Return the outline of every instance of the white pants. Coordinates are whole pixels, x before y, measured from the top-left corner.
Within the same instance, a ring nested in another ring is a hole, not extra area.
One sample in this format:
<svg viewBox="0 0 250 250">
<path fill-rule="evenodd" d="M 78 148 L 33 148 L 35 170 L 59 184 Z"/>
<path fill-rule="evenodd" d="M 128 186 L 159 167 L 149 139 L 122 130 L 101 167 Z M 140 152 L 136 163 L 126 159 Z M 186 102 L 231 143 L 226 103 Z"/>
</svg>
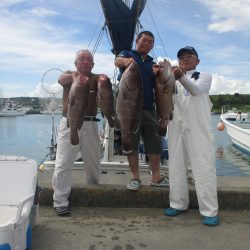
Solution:
<svg viewBox="0 0 250 250">
<path fill-rule="evenodd" d="M 97 122 L 91 121 L 84 121 L 83 125 L 80 131 L 78 132 L 79 136 L 79 145 L 73 146 L 70 141 L 70 130 L 67 126 L 67 119 L 63 117 L 60 123 L 58 136 L 57 143 L 57 148 L 55 168 L 52 180 L 52 184 L 54 191 L 53 200 L 54 198 L 54 207 L 68 206 L 69 202 L 68 199 L 71 189 L 71 172 L 78 152 L 81 151 L 82 158 L 84 162 L 84 168 L 85 180 L 87 184 L 99 184 L 100 172 L 100 139 L 99 139 Z"/>
<path fill-rule="evenodd" d="M 189 198 L 187 176 L 187 168 L 191 167 L 195 183 L 196 191 L 200 213 L 204 216 L 210 216 L 208 217 L 216 216 L 218 212 L 217 185 L 217 179 L 212 142 L 208 133 L 204 132 L 202 127 L 194 125 L 191 127 L 187 127 L 179 122 L 170 122 L 169 127 L 169 135 L 168 139 L 169 145 L 169 170 L 170 190 L 170 194 L 169 198 L 170 202 L 170 206 L 176 209 L 184 210 L 188 209 L 189 202 Z"/>
</svg>

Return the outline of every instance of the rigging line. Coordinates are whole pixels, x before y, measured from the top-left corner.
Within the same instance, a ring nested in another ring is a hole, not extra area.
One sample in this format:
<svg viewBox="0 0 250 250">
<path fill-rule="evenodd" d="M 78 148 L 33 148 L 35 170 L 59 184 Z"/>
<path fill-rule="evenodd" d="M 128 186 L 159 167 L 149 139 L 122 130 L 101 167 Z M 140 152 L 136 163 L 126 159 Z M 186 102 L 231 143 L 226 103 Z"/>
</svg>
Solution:
<svg viewBox="0 0 250 250">
<path fill-rule="evenodd" d="M 97 30 L 97 27 L 99 27 L 100 22 L 102 18 L 103 14 L 102 13 L 99 19 L 98 24 L 97 24 L 95 29 L 93 33 L 89 43 L 87 47 L 88 50 L 89 48 L 89 47 Z"/>
<path fill-rule="evenodd" d="M 105 30 L 108 42 L 111 48 L 112 48 L 112 42 L 110 41 L 108 33 L 106 23 L 105 26 Z"/>
<path fill-rule="evenodd" d="M 151 52 L 156 63 L 158 64 L 158 62 L 154 49 L 152 49 Z"/>
<path fill-rule="evenodd" d="M 150 15 L 155 28 L 159 38 L 162 46 L 164 50 L 166 56 L 168 59 L 168 55 L 165 49 L 165 47 L 162 40 L 156 25 L 151 12 L 149 7 L 147 3 L 147 7 Z"/>
<path fill-rule="evenodd" d="M 137 23 L 138 25 L 140 30 L 139 30 L 137 35 L 144 30 L 145 30 L 143 26 L 140 22 L 139 20 L 139 18 Z M 158 64 L 158 62 L 154 49 L 152 49 L 151 52 L 154 59 L 157 64 Z"/>
<path fill-rule="evenodd" d="M 93 56 L 94 55 L 97 49 L 103 34 L 105 25 L 104 25 L 100 32 L 94 47 L 92 51 Z"/>
</svg>

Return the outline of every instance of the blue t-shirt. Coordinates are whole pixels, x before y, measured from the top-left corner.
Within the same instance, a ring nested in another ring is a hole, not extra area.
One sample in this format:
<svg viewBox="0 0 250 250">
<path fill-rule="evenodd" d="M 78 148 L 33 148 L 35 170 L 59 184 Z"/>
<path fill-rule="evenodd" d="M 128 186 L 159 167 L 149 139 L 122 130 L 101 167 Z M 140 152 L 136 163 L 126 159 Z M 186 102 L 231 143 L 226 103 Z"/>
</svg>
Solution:
<svg viewBox="0 0 250 250">
<path fill-rule="evenodd" d="M 155 107 L 154 89 L 155 87 L 155 76 L 154 76 L 152 67 L 155 63 L 153 59 L 153 58 L 148 55 L 146 57 L 144 61 L 141 56 L 137 51 L 133 50 L 130 51 L 124 50 L 119 53 L 118 57 L 130 58 L 132 57 L 137 63 L 140 69 L 143 85 L 143 92 L 144 96 L 143 107 L 145 109 L 154 109 Z M 125 68 L 122 68 L 118 77 L 118 80 L 120 80 L 122 74 L 125 70 Z"/>
</svg>

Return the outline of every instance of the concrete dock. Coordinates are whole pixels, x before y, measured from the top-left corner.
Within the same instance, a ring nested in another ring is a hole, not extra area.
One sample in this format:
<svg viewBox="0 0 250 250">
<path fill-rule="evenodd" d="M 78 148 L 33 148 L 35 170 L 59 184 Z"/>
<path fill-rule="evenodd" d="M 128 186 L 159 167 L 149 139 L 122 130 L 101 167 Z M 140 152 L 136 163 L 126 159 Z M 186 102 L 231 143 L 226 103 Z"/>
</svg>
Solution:
<svg viewBox="0 0 250 250">
<path fill-rule="evenodd" d="M 123 169 L 118 171 L 102 170 L 100 185 L 85 185 L 84 180 L 84 171 L 80 169 L 73 171 L 72 182 L 72 190 L 70 196 L 71 215 L 67 217 L 61 217 L 57 216 L 52 206 L 52 197 L 53 193 L 51 182 L 53 171 L 40 172 L 38 184 L 44 189 L 40 195 L 39 215 L 38 220 L 33 229 L 33 250 L 66 250 L 70 249 L 79 250 L 175 250 L 235 250 L 249 250 L 250 242 L 250 176 L 218 177 L 218 196 L 220 209 L 219 214 L 221 222 L 218 227 L 207 227 L 202 224 L 198 208 L 194 185 L 189 185 L 190 205 L 188 212 L 172 218 L 165 216 L 163 212 L 165 208 L 169 206 L 169 187 L 149 187 L 149 174 L 147 168 L 141 168 L 141 174 L 142 186 L 139 191 L 131 191 L 126 189 L 126 185 L 131 177 L 130 172 Z"/>
<path fill-rule="evenodd" d="M 80 169 L 72 171 L 72 190 L 69 198 L 71 207 L 136 207 L 163 208 L 169 206 L 169 187 L 153 187 L 149 186 L 149 177 L 148 169 L 145 167 L 141 169 L 141 174 L 142 186 L 139 191 L 131 191 L 126 189 L 126 185 L 131 177 L 131 173 L 125 169 L 118 170 L 115 171 L 108 169 L 102 171 L 100 182 L 100 185 L 86 185 L 84 182 L 84 171 Z M 218 196 L 220 209 L 226 210 L 233 209 L 250 210 L 250 176 L 225 176 L 217 178 L 218 186 Z M 52 197 L 53 193 L 51 182 L 53 171 L 46 171 L 39 174 L 38 184 L 44 189 L 40 196 L 40 204 L 46 206 L 52 206 L 53 201 Z M 190 199 L 190 208 L 194 209 L 198 208 L 195 189 L 191 184 L 189 187 Z M 167 175 L 167 170 L 163 168 L 162 172 Z"/>
<path fill-rule="evenodd" d="M 224 211 L 220 211 L 221 224 L 216 227 L 208 227 L 201 224 L 201 217 L 198 210 L 192 210 L 173 218 L 164 216 L 163 209 L 155 208 L 113 208 L 91 207 L 71 208 L 71 217 L 58 217 L 52 207 L 41 206 L 40 209 L 40 215 L 39 220 L 33 231 L 33 240 L 32 249 L 37 250 L 67 250 L 71 249 L 78 250 L 212 250 L 248 250 L 250 245 L 250 211 L 236 210 Z"/>
</svg>

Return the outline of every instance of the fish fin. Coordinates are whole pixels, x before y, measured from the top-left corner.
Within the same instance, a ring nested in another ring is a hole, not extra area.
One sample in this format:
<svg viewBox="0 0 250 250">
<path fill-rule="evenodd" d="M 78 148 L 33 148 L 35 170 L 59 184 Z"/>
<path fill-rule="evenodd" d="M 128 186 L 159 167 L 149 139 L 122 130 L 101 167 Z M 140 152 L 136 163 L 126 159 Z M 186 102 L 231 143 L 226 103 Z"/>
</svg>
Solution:
<svg viewBox="0 0 250 250">
<path fill-rule="evenodd" d="M 133 132 L 133 134 L 136 134 L 138 132 L 140 125 L 140 124 L 139 122 L 137 127 Z"/>
<path fill-rule="evenodd" d="M 129 89 L 126 87 L 122 93 L 123 95 L 122 96 L 124 101 L 128 100 L 129 94 Z"/>
<path fill-rule="evenodd" d="M 114 128 L 114 119 L 112 117 L 108 117 L 110 118 L 107 118 L 110 128 Z"/>
<path fill-rule="evenodd" d="M 169 118 L 169 120 L 172 120 L 173 118 L 173 109 L 170 113 Z"/>
<path fill-rule="evenodd" d="M 121 128 L 120 123 L 120 122 L 118 118 L 116 117 L 115 116 L 114 125 L 115 130 L 120 130 L 120 126 Z"/>
</svg>

